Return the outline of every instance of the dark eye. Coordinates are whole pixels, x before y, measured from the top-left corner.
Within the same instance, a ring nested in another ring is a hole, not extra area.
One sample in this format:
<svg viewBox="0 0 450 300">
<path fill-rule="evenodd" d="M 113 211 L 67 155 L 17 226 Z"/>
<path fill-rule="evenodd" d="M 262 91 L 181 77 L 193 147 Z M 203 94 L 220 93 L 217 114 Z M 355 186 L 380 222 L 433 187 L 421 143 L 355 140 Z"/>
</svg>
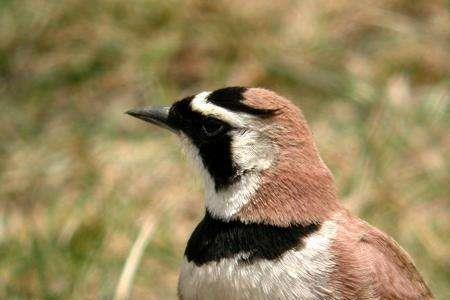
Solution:
<svg viewBox="0 0 450 300">
<path fill-rule="evenodd" d="M 220 121 L 216 119 L 212 118 L 208 118 L 203 122 L 202 127 L 202 131 L 206 136 L 211 137 L 216 136 L 221 133 L 222 133 L 225 128 L 224 124 Z"/>
</svg>

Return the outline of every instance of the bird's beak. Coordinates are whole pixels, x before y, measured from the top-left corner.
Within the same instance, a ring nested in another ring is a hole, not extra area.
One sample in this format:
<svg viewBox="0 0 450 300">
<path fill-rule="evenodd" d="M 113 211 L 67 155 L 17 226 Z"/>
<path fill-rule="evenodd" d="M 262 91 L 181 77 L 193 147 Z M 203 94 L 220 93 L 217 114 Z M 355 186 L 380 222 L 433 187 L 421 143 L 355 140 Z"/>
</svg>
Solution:
<svg viewBox="0 0 450 300">
<path fill-rule="evenodd" d="M 145 121 L 159 126 L 170 130 L 171 131 L 176 133 L 178 131 L 175 127 L 170 124 L 169 119 L 169 114 L 170 106 L 163 106 L 161 107 L 147 107 L 132 109 L 127 111 L 126 114 L 130 115 L 137 118 Z"/>
</svg>

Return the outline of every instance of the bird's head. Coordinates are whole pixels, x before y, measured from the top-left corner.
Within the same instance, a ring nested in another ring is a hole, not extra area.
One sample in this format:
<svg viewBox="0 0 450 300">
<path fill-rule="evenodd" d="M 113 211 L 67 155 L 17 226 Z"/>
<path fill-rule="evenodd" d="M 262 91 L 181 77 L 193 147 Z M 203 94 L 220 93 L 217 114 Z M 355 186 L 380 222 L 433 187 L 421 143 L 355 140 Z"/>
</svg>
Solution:
<svg viewBox="0 0 450 300">
<path fill-rule="evenodd" d="M 320 158 L 305 120 L 299 109 L 288 100 L 268 90 L 257 88 L 229 87 L 210 92 L 204 92 L 179 100 L 169 107 L 149 107 L 130 110 L 127 114 L 168 129 L 179 135 L 190 155 L 199 167 L 204 177 L 206 209 L 212 216 L 225 220 L 238 219 L 245 222 L 257 222 L 286 226 L 293 223 L 304 223 L 319 222 L 336 209 L 335 192 L 332 176 Z"/>
</svg>

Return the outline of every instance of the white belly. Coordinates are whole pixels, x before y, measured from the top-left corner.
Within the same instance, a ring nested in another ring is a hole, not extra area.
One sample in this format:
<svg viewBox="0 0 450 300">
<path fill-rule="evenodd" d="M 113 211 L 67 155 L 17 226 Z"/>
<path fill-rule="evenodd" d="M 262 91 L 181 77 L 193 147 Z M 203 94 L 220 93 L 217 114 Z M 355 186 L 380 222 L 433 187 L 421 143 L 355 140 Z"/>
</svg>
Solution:
<svg viewBox="0 0 450 300">
<path fill-rule="evenodd" d="M 237 257 L 223 259 L 218 262 L 211 262 L 198 266 L 191 262 L 184 261 L 179 280 L 179 293 L 182 300 L 223 299 L 307 299 L 338 299 L 329 285 L 328 279 L 335 266 L 332 255 L 328 249 L 336 232 L 334 224 L 325 222 L 317 233 L 310 236 L 304 240 L 304 245 L 297 250 L 293 249 L 286 252 L 279 259 L 271 260 L 257 260 L 251 263 L 239 262 L 239 258 L 245 258 L 245 252 Z"/>
</svg>

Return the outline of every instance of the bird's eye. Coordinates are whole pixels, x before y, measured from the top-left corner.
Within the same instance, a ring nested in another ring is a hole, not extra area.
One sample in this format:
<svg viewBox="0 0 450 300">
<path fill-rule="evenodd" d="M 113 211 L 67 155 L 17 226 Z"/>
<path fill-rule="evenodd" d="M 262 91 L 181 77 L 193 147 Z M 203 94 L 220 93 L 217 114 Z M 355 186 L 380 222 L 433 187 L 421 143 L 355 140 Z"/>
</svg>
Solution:
<svg viewBox="0 0 450 300">
<path fill-rule="evenodd" d="M 224 124 L 218 120 L 213 118 L 207 118 L 202 125 L 202 131 L 206 137 L 213 137 L 218 135 L 218 134 L 222 133 L 225 128 Z"/>
</svg>

